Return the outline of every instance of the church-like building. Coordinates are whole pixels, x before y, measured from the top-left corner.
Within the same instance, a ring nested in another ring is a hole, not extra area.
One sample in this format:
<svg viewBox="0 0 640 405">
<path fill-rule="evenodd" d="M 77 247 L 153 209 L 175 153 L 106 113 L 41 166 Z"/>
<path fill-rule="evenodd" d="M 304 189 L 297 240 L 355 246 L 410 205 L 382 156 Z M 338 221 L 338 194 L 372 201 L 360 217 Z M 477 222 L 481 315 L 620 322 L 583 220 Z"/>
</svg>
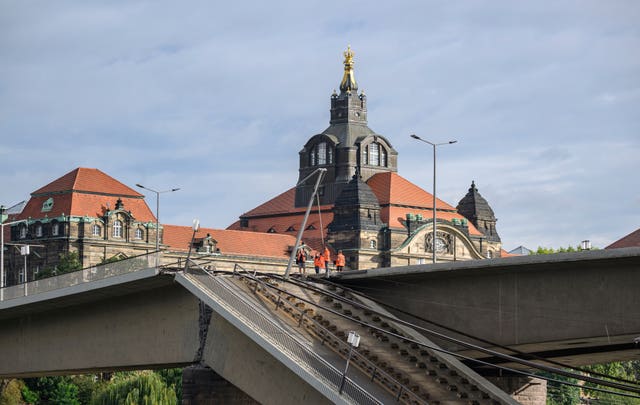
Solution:
<svg viewBox="0 0 640 405">
<path fill-rule="evenodd" d="M 345 254 L 347 270 L 430 263 L 435 250 L 438 261 L 469 260 L 503 256 L 494 213 L 473 183 L 456 208 L 441 200 L 436 200 L 437 234 L 433 241 L 433 196 L 397 173 L 398 153 L 388 139 L 369 128 L 367 118 L 367 98 L 355 81 L 353 51 L 346 49 L 340 93 L 334 92 L 330 98 L 330 118 L 328 128 L 310 137 L 299 152 L 299 179 L 296 186 L 240 216 L 239 220 L 226 229 L 201 228 L 194 236 L 190 226 L 158 224 L 155 216 L 139 192 L 97 169 L 77 168 L 33 192 L 22 209 L 7 216 L 0 206 L 0 221 L 13 223 L 3 228 L 5 247 L 5 286 L 35 280 L 39 272 L 57 266 L 61 254 L 76 252 L 83 267 L 154 252 L 157 240 L 166 260 L 180 260 L 190 248 L 198 255 L 214 257 L 213 266 L 231 269 L 237 264 L 260 271 L 284 272 L 316 183 L 316 170 L 324 168 L 324 174 L 303 232 L 303 240 L 310 249 L 320 250 L 326 246 L 335 254 L 340 250 Z M 25 246 L 32 248 L 25 255 L 21 248 Z"/>
<path fill-rule="evenodd" d="M 502 256 L 501 241 L 496 229 L 496 218 L 488 203 L 479 193 L 473 181 L 465 197 L 454 207 L 441 200 L 436 200 L 436 237 L 433 241 L 433 196 L 397 174 L 398 153 L 387 138 L 369 129 L 367 117 L 367 98 L 363 91 L 359 92 L 354 73 L 354 53 L 349 47 L 344 54 L 344 72 L 338 93 L 334 91 L 330 98 L 330 118 L 328 128 L 310 137 L 299 153 L 299 180 L 296 186 L 242 215 L 229 229 L 292 235 L 297 235 L 317 179 L 312 174 L 319 168 L 326 169 L 303 234 L 303 241 L 313 249 L 319 250 L 327 245 L 334 253 L 340 250 L 345 254 L 348 269 L 362 269 L 427 263 L 431 261 L 435 250 L 438 261 L 468 260 Z"/>
</svg>

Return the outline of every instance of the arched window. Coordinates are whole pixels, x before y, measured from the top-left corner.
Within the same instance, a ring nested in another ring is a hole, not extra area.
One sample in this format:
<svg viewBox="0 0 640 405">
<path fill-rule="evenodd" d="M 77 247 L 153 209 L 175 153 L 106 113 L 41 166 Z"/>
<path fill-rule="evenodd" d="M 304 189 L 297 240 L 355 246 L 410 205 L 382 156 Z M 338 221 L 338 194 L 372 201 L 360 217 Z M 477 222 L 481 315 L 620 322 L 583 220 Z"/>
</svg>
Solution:
<svg viewBox="0 0 640 405">
<path fill-rule="evenodd" d="M 387 166 L 387 152 L 384 147 L 380 143 L 376 142 L 372 142 L 363 148 L 363 162 L 368 165 L 377 166 Z"/>
<path fill-rule="evenodd" d="M 325 142 L 320 142 L 313 147 L 310 153 L 310 165 L 312 166 L 332 164 L 333 162 L 333 151 L 331 147 Z"/>
<path fill-rule="evenodd" d="M 92 235 L 95 236 L 101 236 L 101 230 L 102 230 L 100 226 L 96 224 L 95 223 L 92 227 Z"/>
<path fill-rule="evenodd" d="M 115 220 L 113 226 L 113 237 L 117 237 L 118 238 L 122 237 L 122 222 L 119 220 Z"/>
<path fill-rule="evenodd" d="M 143 239 L 143 230 L 139 228 L 137 228 L 135 232 L 135 239 Z"/>
<path fill-rule="evenodd" d="M 21 226 L 20 228 L 19 235 L 20 239 L 25 239 L 27 235 L 27 227 L 25 226 Z"/>
<path fill-rule="evenodd" d="M 37 224 L 39 225 L 36 225 L 36 237 L 42 237 L 43 235 L 43 228 L 41 224 Z"/>
<path fill-rule="evenodd" d="M 378 166 L 379 164 L 379 156 L 380 146 L 378 143 L 374 142 L 369 145 L 369 164 Z"/>
<path fill-rule="evenodd" d="M 58 236 L 59 234 L 59 223 L 55 222 L 53 223 L 52 224 L 52 228 L 51 230 L 52 236 Z"/>
</svg>

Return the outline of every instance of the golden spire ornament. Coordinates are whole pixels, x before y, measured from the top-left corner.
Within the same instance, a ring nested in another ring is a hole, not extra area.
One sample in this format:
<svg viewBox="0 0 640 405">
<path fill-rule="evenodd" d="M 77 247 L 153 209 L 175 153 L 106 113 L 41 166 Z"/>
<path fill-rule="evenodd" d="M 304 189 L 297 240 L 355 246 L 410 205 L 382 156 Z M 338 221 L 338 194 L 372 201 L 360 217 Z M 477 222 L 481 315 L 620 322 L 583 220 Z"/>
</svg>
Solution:
<svg viewBox="0 0 640 405">
<path fill-rule="evenodd" d="M 343 64 L 344 62 L 344 73 L 343 78 L 341 82 L 340 87 L 341 92 L 354 91 L 358 89 L 354 74 L 353 68 L 354 62 L 353 58 L 355 53 L 351 50 L 350 45 L 348 45 L 347 50 L 343 53 L 345 58 Z"/>
</svg>

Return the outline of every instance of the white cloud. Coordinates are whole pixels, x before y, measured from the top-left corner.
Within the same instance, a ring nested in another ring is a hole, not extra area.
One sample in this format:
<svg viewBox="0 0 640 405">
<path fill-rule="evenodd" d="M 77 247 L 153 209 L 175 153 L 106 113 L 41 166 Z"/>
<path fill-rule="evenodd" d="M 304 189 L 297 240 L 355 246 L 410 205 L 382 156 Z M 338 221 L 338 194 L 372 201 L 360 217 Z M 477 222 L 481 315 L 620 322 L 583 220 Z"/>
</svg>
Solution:
<svg viewBox="0 0 640 405">
<path fill-rule="evenodd" d="M 79 166 L 96 167 L 130 185 L 143 181 L 151 186 L 182 187 L 181 191 L 163 199 L 163 221 L 188 224 L 196 213 L 207 226 L 225 227 L 241 214 L 292 186 L 297 178 L 298 152 L 307 139 L 328 126 L 329 96 L 342 77 L 342 52 L 347 43 L 356 51 L 356 79 L 368 95 L 370 128 L 386 136 L 400 152 L 400 173 L 430 191 L 430 151 L 418 148 L 408 136 L 412 132 L 436 140 L 456 139 L 460 142 L 438 153 L 439 194 L 454 206 L 474 179 L 495 210 L 505 247 L 567 246 L 588 237 L 602 247 L 640 226 L 637 179 L 639 143 L 640 35 L 640 6 L 634 1 L 529 3 L 495 2 L 457 3 L 425 2 L 320 2 L 179 3 L 138 1 L 122 3 L 5 3 L 0 14 L 0 180 L 3 184 L 0 203 L 7 205 L 25 198 L 33 190 Z"/>
</svg>

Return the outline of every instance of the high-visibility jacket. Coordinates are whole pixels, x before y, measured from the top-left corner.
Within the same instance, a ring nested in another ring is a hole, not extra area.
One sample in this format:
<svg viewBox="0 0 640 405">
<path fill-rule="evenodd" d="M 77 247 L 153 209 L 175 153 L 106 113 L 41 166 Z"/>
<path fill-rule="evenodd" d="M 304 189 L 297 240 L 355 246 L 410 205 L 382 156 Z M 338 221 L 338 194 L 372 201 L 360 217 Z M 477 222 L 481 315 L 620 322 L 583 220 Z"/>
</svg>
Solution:
<svg viewBox="0 0 640 405">
<path fill-rule="evenodd" d="M 326 263 L 330 263 L 330 253 L 329 249 L 325 247 L 323 254 L 325 262 Z"/>
<path fill-rule="evenodd" d="M 318 256 L 314 257 L 314 266 L 321 268 L 324 268 L 325 266 L 325 261 L 324 256 L 320 255 L 316 255 Z"/>
<path fill-rule="evenodd" d="M 338 254 L 336 257 L 336 266 L 340 266 L 344 267 L 345 265 L 345 257 L 342 253 L 338 253 Z"/>
</svg>

